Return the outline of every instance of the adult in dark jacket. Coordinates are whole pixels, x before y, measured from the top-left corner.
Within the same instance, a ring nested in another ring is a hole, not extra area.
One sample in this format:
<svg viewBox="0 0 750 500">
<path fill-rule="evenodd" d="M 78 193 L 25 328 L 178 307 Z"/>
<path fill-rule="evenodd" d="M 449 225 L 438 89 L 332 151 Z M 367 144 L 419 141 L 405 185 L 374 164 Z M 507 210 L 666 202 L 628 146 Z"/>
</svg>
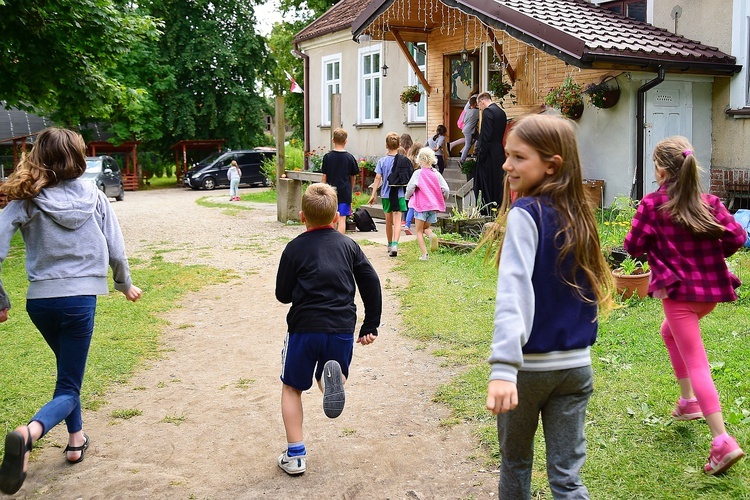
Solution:
<svg viewBox="0 0 750 500">
<path fill-rule="evenodd" d="M 504 147 L 502 143 L 507 123 L 507 115 L 497 104 L 493 103 L 490 93 L 484 92 L 477 97 L 477 103 L 482 114 L 482 118 L 479 139 L 477 144 L 478 150 L 474 181 L 474 192 L 478 201 L 480 190 L 482 206 L 495 201 L 495 207 L 499 207 L 502 200 L 503 191 L 504 173 L 502 167 L 505 161 Z M 492 206 L 488 206 L 482 211 L 487 215 L 491 214 Z"/>
</svg>

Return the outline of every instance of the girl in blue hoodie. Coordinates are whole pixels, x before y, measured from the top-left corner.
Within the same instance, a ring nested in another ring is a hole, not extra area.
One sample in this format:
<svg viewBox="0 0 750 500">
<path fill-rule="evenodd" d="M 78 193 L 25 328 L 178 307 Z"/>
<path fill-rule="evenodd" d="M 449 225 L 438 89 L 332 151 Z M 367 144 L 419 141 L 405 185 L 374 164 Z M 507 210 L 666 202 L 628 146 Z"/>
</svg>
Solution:
<svg viewBox="0 0 750 500">
<path fill-rule="evenodd" d="M 586 407 L 593 389 L 590 349 L 596 338 L 598 312 L 607 312 L 612 306 L 612 277 L 601 252 L 595 218 L 585 196 L 574 128 L 570 120 L 548 115 L 530 115 L 519 120 L 509 134 L 506 144 L 506 188 L 498 222 L 484 242 L 501 241 L 496 260 L 499 267 L 493 337 L 490 358 L 491 370 L 486 406 L 496 416 L 501 456 L 499 495 L 501 499 L 529 499 L 535 435 L 541 413 L 545 439 L 548 480 L 554 498 L 590 498 L 579 473 L 586 456 L 584 428 Z M 516 201 L 509 206 L 510 190 L 516 194 Z"/>
<path fill-rule="evenodd" d="M 67 462 L 79 463 L 90 442 L 82 427 L 80 393 L 94 322 L 97 295 L 108 295 L 108 266 L 112 269 L 115 288 L 135 303 L 141 296 L 141 290 L 132 283 L 121 230 L 107 199 L 92 183 L 79 179 L 86 169 L 85 144 L 82 137 L 74 131 L 49 127 L 40 133 L 29 155 L 25 156 L 0 190 L 12 201 L 0 213 L 0 263 L 8 256 L 12 236 L 20 229 L 24 241 L 29 284 L 25 309 L 56 357 L 57 379 L 53 399 L 39 410 L 26 425 L 20 426 L 6 435 L 4 456 L 0 469 L 0 492 L 13 495 L 25 481 L 28 457 L 34 443 L 64 419 L 70 436 L 65 451 Z M 0 323 L 7 321 L 10 301 L 0 280 Z"/>
</svg>

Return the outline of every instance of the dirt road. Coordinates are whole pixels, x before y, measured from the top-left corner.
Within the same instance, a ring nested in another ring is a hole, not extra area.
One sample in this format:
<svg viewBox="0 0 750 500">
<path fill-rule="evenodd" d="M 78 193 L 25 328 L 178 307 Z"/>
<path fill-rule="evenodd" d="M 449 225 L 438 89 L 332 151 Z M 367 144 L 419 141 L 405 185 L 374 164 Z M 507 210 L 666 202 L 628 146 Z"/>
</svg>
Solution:
<svg viewBox="0 0 750 500">
<path fill-rule="evenodd" d="M 402 336 L 397 291 L 406 281 L 392 270 L 383 244 L 363 246 L 384 282 L 384 318 L 378 341 L 366 348 L 356 343 L 345 412 L 335 420 L 325 418 L 318 389 L 302 394 L 305 411 L 305 438 L 309 456 L 307 473 L 291 478 L 277 467 L 276 460 L 286 444 L 279 406 L 280 396 L 279 370 L 287 307 L 274 300 L 274 283 L 280 250 L 303 228 L 277 223 L 274 206 L 249 204 L 255 209 L 228 214 L 221 209 L 200 207 L 194 201 L 208 194 L 223 202 L 229 197 L 226 191 L 196 192 L 177 189 L 127 193 L 125 202 L 112 202 L 125 235 L 129 256 L 148 258 L 157 251 L 172 262 L 199 263 L 234 269 L 240 278 L 190 294 L 166 318 L 170 323 L 163 333 L 160 358 L 138 372 L 127 384 L 114 387 L 106 398 L 110 403 L 95 412 L 84 412 L 84 427 L 92 443 L 82 464 L 66 465 L 61 449 L 67 439 L 63 424 L 49 433 L 47 446 L 35 452 L 28 479 L 19 493 L 19 498 L 102 499 L 154 498 L 159 499 L 263 499 L 306 498 L 314 499 L 489 498 L 495 496 L 497 476 L 469 458 L 478 451 L 469 426 L 442 427 L 439 423 L 450 414 L 444 407 L 431 401 L 435 388 L 455 374 L 422 346 Z M 111 418 L 111 412 L 124 409 L 139 409 L 142 415 L 126 420 Z M 382 226 L 379 232 L 356 235 L 384 241 Z"/>
</svg>

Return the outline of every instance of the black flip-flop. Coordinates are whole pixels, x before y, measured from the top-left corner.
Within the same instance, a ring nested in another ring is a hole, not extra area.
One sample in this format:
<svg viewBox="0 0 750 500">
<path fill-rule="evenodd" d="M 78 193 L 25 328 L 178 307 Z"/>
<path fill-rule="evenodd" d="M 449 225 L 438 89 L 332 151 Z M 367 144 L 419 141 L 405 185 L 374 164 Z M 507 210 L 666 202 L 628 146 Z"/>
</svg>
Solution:
<svg viewBox="0 0 750 500">
<path fill-rule="evenodd" d="M 32 443 L 29 429 L 27 439 L 19 431 L 12 431 L 6 435 L 5 444 L 5 452 L 2 464 L 0 467 L 0 491 L 6 494 L 11 495 L 15 493 L 20 489 L 24 482 L 27 474 L 23 469 L 24 457 L 26 452 L 30 452 L 32 448 Z"/>
<path fill-rule="evenodd" d="M 73 447 L 69 445 L 64 449 L 63 453 L 67 455 L 67 452 L 73 452 L 80 451 L 81 453 L 80 457 L 76 460 L 72 460 L 66 459 L 70 464 L 74 464 L 79 463 L 83 461 L 85 452 L 89 445 L 90 440 L 88 436 L 84 432 L 84 444 L 80 446 Z"/>
</svg>

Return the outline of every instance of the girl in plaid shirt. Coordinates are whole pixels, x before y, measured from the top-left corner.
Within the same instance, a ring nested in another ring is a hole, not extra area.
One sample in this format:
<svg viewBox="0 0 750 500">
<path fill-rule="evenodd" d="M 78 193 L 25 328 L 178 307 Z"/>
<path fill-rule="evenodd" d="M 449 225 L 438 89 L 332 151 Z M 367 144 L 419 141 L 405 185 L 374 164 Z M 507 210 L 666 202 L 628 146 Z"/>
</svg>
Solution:
<svg viewBox="0 0 750 500">
<path fill-rule="evenodd" d="M 633 256 L 646 254 L 652 272 L 648 295 L 662 299 L 665 316 L 661 331 L 682 394 L 672 415 L 675 420 L 693 420 L 704 416 L 713 437 L 711 451 L 704 472 L 714 475 L 724 472 L 742 458 L 744 453 L 735 440 L 726 433 L 721 408 L 700 333 L 699 320 L 713 310 L 717 303 L 737 300 L 735 290 L 740 284 L 739 279 L 728 271 L 724 258 L 733 254 L 744 244 L 748 233 L 734 219 L 716 196 L 701 193 L 698 165 L 691 145 L 685 137 L 675 136 L 663 140 L 656 145 L 653 155 L 656 179 L 660 187 L 642 199 L 625 242 L 625 248 Z"/>
</svg>

